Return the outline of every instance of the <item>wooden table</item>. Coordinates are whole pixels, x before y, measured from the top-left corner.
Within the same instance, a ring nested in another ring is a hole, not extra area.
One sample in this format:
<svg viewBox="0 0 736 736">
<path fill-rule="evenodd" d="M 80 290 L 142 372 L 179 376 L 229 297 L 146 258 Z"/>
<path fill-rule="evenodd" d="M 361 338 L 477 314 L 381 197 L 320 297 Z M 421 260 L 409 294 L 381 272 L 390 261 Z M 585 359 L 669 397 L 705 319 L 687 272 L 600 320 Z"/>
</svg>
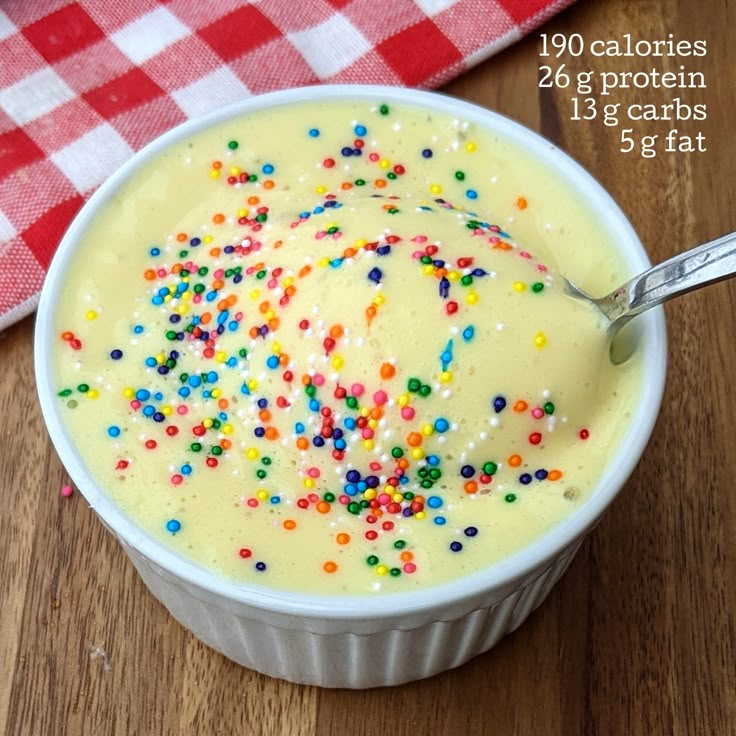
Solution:
<svg viewBox="0 0 736 736">
<path fill-rule="evenodd" d="M 58 492 L 67 479 L 45 433 L 33 388 L 31 318 L 1 335 L 0 414 L 3 423 L 0 462 L 0 734 L 66 735 L 149 734 L 283 734 L 308 736 L 462 734 L 736 734 L 736 346 L 736 281 L 693 294 L 667 307 L 671 342 L 669 379 L 659 422 L 641 465 L 550 597 L 522 628 L 486 654 L 455 671 L 406 686 L 362 692 L 328 691 L 276 681 L 240 668 L 198 642 L 149 595 L 119 547 L 77 494 L 66 500 Z M 583 0 L 541 29 L 546 33 L 581 33 L 587 47 L 583 56 L 542 59 L 538 32 L 450 84 L 447 91 L 498 110 L 542 132 L 590 169 L 621 204 L 656 261 L 736 227 L 735 49 L 727 31 L 736 24 L 736 4 L 726 2 Z M 570 121 L 572 89 L 538 89 L 538 65 L 564 63 L 566 71 L 645 71 L 654 67 L 677 72 L 680 64 L 704 73 L 708 89 L 624 89 L 596 102 L 665 103 L 678 95 L 684 102 L 708 104 L 708 121 L 651 121 L 605 126 L 600 119 Z M 637 39 L 706 39 L 707 57 L 682 59 L 594 56 L 589 46 L 594 39 L 620 39 L 628 30 Z M 622 129 L 664 137 L 671 128 L 705 135 L 705 153 L 664 153 L 648 158 L 620 152 Z"/>
</svg>

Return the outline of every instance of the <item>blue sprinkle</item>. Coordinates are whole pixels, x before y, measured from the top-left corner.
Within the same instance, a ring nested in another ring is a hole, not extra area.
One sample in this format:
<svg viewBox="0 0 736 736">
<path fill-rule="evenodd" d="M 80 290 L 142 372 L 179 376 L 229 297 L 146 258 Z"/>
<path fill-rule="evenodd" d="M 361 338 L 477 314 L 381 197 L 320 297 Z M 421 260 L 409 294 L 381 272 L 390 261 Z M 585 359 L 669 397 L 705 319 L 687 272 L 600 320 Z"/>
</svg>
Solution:
<svg viewBox="0 0 736 736">
<path fill-rule="evenodd" d="M 188 382 L 190 386 L 195 388 L 200 386 L 202 382 L 201 376 L 197 375 L 190 375 L 188 379 Z"/>
<path fill-rule="evenodd" d="M 281 500 L 280 496 L 273 496 L 269 498 L 271 505 L 275 505 L 280 504 Z"/>
<path fill-rule="evenodd" d="M 446 432 L 449 428 L 450 425 L 447 419 L 441 417 L 436 419 L 434 423 L 434 427 L 437 432 L 442 433 Z"/>
<path fill-rule="evenodd" d="M 134 334 L 140 334 L 144 331 L 144 327 L 141 325 L 134 325 L 133 330 Z"/>
<path fill-rule="evenodd" d="M 535 477 L 539 480 L 544 480 L 548 477 L 548 472 L 544 469 L 538 469 L 535 473 Z"/>
<path fill-rule="evenodd" d="M 264 409 L 268 407 L 268 399 L 264 398 L 262 398 L 258 399 L 257 404 L 258 408 L 260 409 Z"/>
<path fill-rule="evenodd" d="M 161 250 L 157 247 L 152 247 L 150 250 L 150 255 L 154 257 L 160 255 Z"/>
<path fill-rule="evenodd" d="M 158 364 L 157 363 L 156 359 L 152 357 L 148 357 L 145 361 L 145 365 L 148 367 L 154 367 Z"/>
<path fill-rule="evenodd" d="M 472 189 L 468 189 L 466 192 L 466 196 L 470 199 L 477 199 L 478 195 L 477 191 Z"/>
<path fill-rule="evenodd" d="M 143 409 L 142 411 L 143 415 L 147 417 L 151 417 L 156 413 L 155 409 L 156 408 L 151 405 L 146 405 Z"/>
<path fill-rule="evenodd" d="M 449 296 L 450 284 L 449 280 L 444 276 L 440 281 L 439 288 L 439 293 L 440 297 L 444 299 Z"/>
<path fill-rule="evenodd" d="M 184 475 L 188 475 L 192 473 L 192 466 L 188 464 L 185 464 L 181 467 L 180 472 Z"/>
<path fill-rule="evenodd" d="M 383 276 L 383 272 L 378 268 L 374 266 L 368 274 L 368 278 L 372 281 L 377 284 L 381 282 Z"/>
<path fill-rule="evenodd" d="M 355 469 L 349 469 L 346 474 L 346 479 L 351 483 L 356 483 L 360 481 L 361 477 L 360 472 Z"/>
<path fill-rule="evenodd" d="M 259 561 L 260 562 L 256 562 L 255 567 L 258 571 L 265 571 L 267 566 L 265 562 Z"/>
<path fill-rule="evenodd" d="M 218 374 L 214 371 L 209 371 L 206 376 L 208 384 L 209 383 L 215 383 L 217 382 L 219 378 Z"/>
<path fill-rule="evenodd" d="M 350 147 L 343 147 L 341 150 L 342 155 L 346 157 L 352 156 L 353 154 L 353 149 Z"/>
<path fill-rule="evenodd" d="M 496 413 L 500 413 L 506 407 L 507 403 L 504 397 L 499 395 L 494 398 L 493 402 L 493 406 Z"/>
<path fill-rule="evenodd" d="M 449 547 L 451 551 L 456 552 L 460 552 L 463 548 L 463 544 L 457 541 L 453 541 L 450 545 Z"/>
<path fill-rule="evenodd" d="M 158 296 L 154 296 L 151 300 L 152 304 L 153 304 L 157 306 L 162 305 L 164 301 L 162 297 Z"/>
<path fill-rule="evenodd" d="M 189 388 L 185 386 L 178 388 L 178 393 L 181 397 L 186 398 L 191 394 L 189 393 L 191 393 Z"/>
<path fill-rule="evenodd" d="M 356 427 L 356 421 L 352 418 L 349 417 L 344 420 L 344 425 L 346 429 L 350 430 L 354 430 Z"/>
<path fill-rule="evenodd" d="M 297 422 L 295 425 L 295 431 L 298 435 L 299 434 L 303 433 L 305 430 L 305 425 L 301 422 Z"/>
<path fill-rule="evenodd" d="M 343 439 L 339 439 L 335 440 L 334 445 L 335 449 L 341 451 L 345 449 L 346 449 L 347 444 L 345 440 Z"/>
<path fill-rule="evenodd" d="M 313 128 L 309 130 L 309 136 L 314 138 L 319 137 L 320 133 L 320 132 L 317 128 Z"/>
<path fill-rule="evenodd" d="M 436 496 L 432 496 L 427 499 L 427 505 L 431 508 L 435 509 L 442 507 L 443 501 L 440 497 Z M 440 516 L 436 518 L 441 518 Z"/>
<path fill-rule="evenodd" d="M 433 154 L 432 150 L 428 148 L 422 151 L 422 156 L 427 159 L 432 158 Z"/>
<path fill-rule="evenodd" d="M 147 389 L 138 389 L 135 394 L 135 398 L 140 401 L 145 401 L 149 399 L 151 394 Z"/>
<path fill-rule="evenodd" d="M 356 135 L 360 136 L 364 136 L 367 132 L 367 128 L 364 126 L 359 124 L 355 126 L 354 131 Z"/>
<path fill-rule="evenodd" d="M 107 431 L 108 435 L 112 438 L 116 438 L 120 436 L 121 432 L 120 428 L 119 427 L 115 425 L 111 425 L 108 429 Z"/>
<path fill-rule="evenodd" d="M 446 524 L 446 518 L 442 516 L 435 516 L 433 520 L 434 523 L 441 526 Z"/>
<path fill-rule="evenodd" d="M 276 369 L 279 365 L 279 358 L 275 355 L 270 355 L 266 362 L 267 367 L 271 369 Z"/>
<path fill-rule="evenodd" d="M 467 478 L 472 478 L 476 472 L 474 467 L 466 464 L 461 469 L 461 473 L 462 477 Z"/>
<path fill-rule="evenodd" d="M 525 473 L 519 476 L 519 482 L 524 485 L 529 485 L 532 481 L 532 477 L 529 473 Z"/>
<path fill-rule="evenodd" d="M 465 527 L 464 534 L 469 537 L 473 537 L 477 535 L 478 531 L 477 527 L 471 526 L 470 526 L 466 528 Z"/>
<path fill-rule="evenodd" d="M 325 442 L 323 438 L 319 435 L 318 435 L 313 438 L 312 442 L 315 447 L 320 447 L 324 446 Z"/>
<path fill-rule="evenodd" d="M 433 455 L 428 455 L 425 459 L 428 465 L 433 466 L 438 466 L 440 463 L 440 458 L 436 455 L 431 454 Z"/>
<path fill-rule="evenodd" d="M 265 164 L 262 168 L 262 172 L 265 174 L 269 174 L 273 173 L 274 169 L 274 166 L 270 164 Z"/>
<path fill-rule="evenodd" d="M 190 241 L 190 245 L 193 247 L 200 245 L 202 241 L 199 237 L 193 237 Z"/>
<path fill-rule="evenodd" d="M 166 522 L 166 528 L 170 533 L 174 534 L 181 529 L 181 523 L 176 519 L 171 519 Z"/>
<path fill-rule="evenodd" d="M 465 341 L 471 341 L 474 336 L 475 331 L 473 326 L 468 326 L 462 331 L 462 336 Z"/>
<path fill-rule="evenodd" d="M 254 434 L 255 436 L 260 438 L 264 436 L 265 434 L 265 429 L 262 427 L 256 427 L 254 430 Z"/>
<path fill-rule="evenodd" d="M 320 402 L 316 399 L 311 399 L 309 403 L 309 409 L 312 411 L 316 412 L 320 410 Z"/>
</svg>

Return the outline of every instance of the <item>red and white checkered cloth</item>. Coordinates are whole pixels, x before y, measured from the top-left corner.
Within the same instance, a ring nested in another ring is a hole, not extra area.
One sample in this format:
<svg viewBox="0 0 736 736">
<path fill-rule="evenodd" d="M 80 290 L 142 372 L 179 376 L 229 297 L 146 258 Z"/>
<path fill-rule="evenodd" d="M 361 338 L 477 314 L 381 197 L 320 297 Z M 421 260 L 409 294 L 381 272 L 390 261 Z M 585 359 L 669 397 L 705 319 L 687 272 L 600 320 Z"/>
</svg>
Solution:
<svg viewBox="0 0 736 736">
<path fill-rule="evenodd" d="M 323 82 L 377 83 L 430 88 L 443 83 L 522 37 L 574 0 L 253 0 L 4 0 L 0 5 L 0 331 L 35 309 L 47 266 L 69 222 L 95 188 L 138 149 L 167 129 L 217 107 L 264 91 Z"/>
</svg>

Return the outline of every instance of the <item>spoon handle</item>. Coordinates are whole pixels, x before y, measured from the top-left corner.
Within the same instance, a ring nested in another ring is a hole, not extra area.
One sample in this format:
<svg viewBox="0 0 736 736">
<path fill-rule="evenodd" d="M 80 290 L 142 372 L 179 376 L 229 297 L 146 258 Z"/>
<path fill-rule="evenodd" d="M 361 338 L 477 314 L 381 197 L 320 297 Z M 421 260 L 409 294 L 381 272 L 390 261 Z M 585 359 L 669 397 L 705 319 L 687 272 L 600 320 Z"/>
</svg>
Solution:
<svg viewBox="0 0 736 736">
<path fill-rule="evenodd" d="M 614 331 L 643 311 L 698 288 L 736 275 L 736 233 L 731 233 L 677 255 L 635 277 L 598 302 L 600 307 L 611 319 Z"/>
</svg>

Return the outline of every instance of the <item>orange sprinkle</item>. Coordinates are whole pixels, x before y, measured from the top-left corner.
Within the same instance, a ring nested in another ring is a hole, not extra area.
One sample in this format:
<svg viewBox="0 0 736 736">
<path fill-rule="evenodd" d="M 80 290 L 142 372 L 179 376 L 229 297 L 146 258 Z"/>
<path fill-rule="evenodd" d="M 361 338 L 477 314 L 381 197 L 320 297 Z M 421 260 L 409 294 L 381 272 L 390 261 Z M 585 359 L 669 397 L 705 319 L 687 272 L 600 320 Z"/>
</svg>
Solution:
<svg viewBox="0 0 736 736">
<path fill-rule="evenodd" d="M 172 274 L 179 274 L 183 268 L 182 264 L 178 263 L 177 263 L 172 266 L 171 271 Z"/>
<path fill-rule="evenodd" d="M 383 207 L 384 210 L 390 210 L 390 209 L 394 208 L 395 205 L 393 204 L 384 204 Z"/>
<path fill-rule="evenodd" d="M 60 334 L 63 341 L 70 341 L 74 338 L 74 334 L 69 331 L 65 331 Z"/>
<path fill-rule="evenodd" d="M 309 374 L 303 374 L 301 378 L 301 383 L 306 386 L 310 385 L 311 383 L 311 378 Z"/>
<path fill-rule="evenodd" d="M 323 566 L 323 570 L 327 573 L 331 574 L 337 571 L 338 567 L 334 561 L 326 561 Z"/>
<path fill-rule="evenodd" d="M 291 519 L 286 519 L 283 523 L 283 527 L 287 530 L 291 530 L 295 529 L 297 525 L 295 521 Z"/>
<path fill-rule="evenodd" d="M 528 203 L 525 197 L 519 197 L 516 201 L 516 205 L 518 209 L 523 210 L 527 208 L 528 204 Z"/>
<path fill-rule="evenodd" d="M 259 336 L 260 332 L 259 333 L 259 328 L 254 326 L 250 328 L 249 332 L 249 336 L 252 338 L 256 338 Z"/>
<path fill-rule="evenodd" d="M 515 454 L 508 457 L 508 464 L 512 467 L 518 467 L 522 464 L 522 460 L 521 455 Z"/>
<path fill-rule="evenodd" d="M 322 500 L 317 503 L 315 509 L 320 513 L 324 514 L 328 513 L 331 509 L 331 505 L 326 501 Z"/>
<path fill-rule="evenodd" d="M 563 475 L 562 471 L 556 469 L 552 469 L 554 470 L 549 471 L 547 478 L 547 479 L 551 481 L 555 481 L 559 480 L 562 476 Z"/>
<path fill-rule="evenodd" d="M 494 243 L 493 248 L 496 249 L 506 251 L 512 250 L 512 246 L 510 244 L 503 242 L 499 242 L 495 244 Z"/>
<path fill-rule="evenodd" d="M 279 318 L 274 317 L 274 318 L 268 320 L 267 324 L 269 328 L 269 330 L 273 332 L 277 330 L 280 324 L 280 322 Z"/>
<path fill-rule="evenodd" d="M 336 538 L 337 543 L 341 545 L 345 545 L 349 543 L 351 539 L 350 535 L 346 533 L 339 533 Z"/>
<path fill-rule="evenodd" d="M 228 408 L 229 404 L 229 403 L 228 399 L 222 398 L 221 397 L 218 401 L 218 408 L 223 409 L 224 409 Z"/>
<path fill-rule="evenodd" d="M 397 465 L 400 469 L 406 470 L 409 466 L 409 461 L 405 458 L 403 458 L 398 460 Z"/>
<path fill-rule="evenodd" d="M 205 325 L 209 323 L 211 321 L 212 315 L 210 312 L 203 312 L 200 318 L 200 324 L 204 324 Z"/>
<path fill-rule="evenodd" d="M 262 313 L 266 313 L 270 308 L 270 302 L 266 300 L 262 302 L 259 306 L 259 311 Z"/>
<path fill-rule="evenodd" d="M 283 244 L 283 240 L 276 240 L 273 245 L 274 249 L 276 249 L 280 248 Z"/>
<path fill-rule="evenodd" d="M 222 166 L 222 162 L 221 162 L 217 160 L 212 163 L 212 168 L 215 169 L 220 169 Z"/>
<path fill-rule="evenodd" d="M 221 446 L 223 450 L 227 450 L 231 449 L 232 445 L 232 442 L 228 439 L 225 438 L 220 441 L 220 446 Z"/>
<path fill-rule="evenodd" d="M 224 281 L 221 279 L 217 279 L 212 282 L 212 288 L 215 290 L 221 290 L 224 286 Z"/>
<path fill-rule="evenodd" d="M 214 215 L 212 219 L 215 224 L 221 224 L 226 221 L 225 220 L 225 215 L 221 213 L 218 213 Z"/>
<path fill-rule="evenodd" d="M 396 370 L 394 365 L 387 362 L 383 362 L 380 368 L 380 374 L 382 378 L 387 379 L 393 378 L 396 374 Z"/>
<path fill-rule="evenodd" d="M 341 189 L 346 190 L 353 188 L 353 187 L 352 183 L 348 182 L 343 182 L 341 185 Z"/>
<path fill-rule="evenodd" d="M 218 247 L 214 247 L 209 251 L 209 255 L 213 257 L 219 257 L 221 254 L 221 249 Z"/>
<path fill-rule="evenodd" d="M 227 310 L 230 305 L 228 304 L 227 300 L 223 299 L 224 300 L 220 300 L 217 304 L 217 310 L 221 312 Z"/>
<path fill-rule="evenodd" d="M 226 299 L 227 305 L 232 306 L 237 303 L 238 299 L 238 297 L 234 294 L 230 294 Z"/>
<path fill-rule="evenodd" d="M 257 204 L 261 201 L 260 200 L 258 196 L 252 196 L 248 197 L 247 202 L 248 204 L 253 205 Z"/>
<path fill-rule="evenodd" d="M 405 550 L 400 555 L 400 559 L 405 562 L 408 562 L 413 560 L 414 559 L 414 555 L 411 551 Z"/>
<path fill-rule="evenodd" d="M 335 324 L 330 328 L 329 333 L 331 338 L 336 339 L 341 338 L 344 334 L 344 330 L 343 326 L 339 324 Z"/>
<path fill-rule="evenodd" d="M 183 242 L 187 240 L 187 234 L 182 232 L 177 234 L 176 238 L 178 242 Z"/>
<path fill-rule="evenodd" d="M 357 253 L 357 249 L 351 247 L 350 248 L 346 248 L 343 252 L 343 257 L 346 258 L 350 258 L 354 257 Z"/>
<path fill-rule="evenodd" d="M 259 419 L 264 422 L 266 422 L 270 421 L 271 417 L 271 412 L 267 409 L 261 409 L 259 412 Z"/>
<path fill-rule="evenodd" d="M 303 437 L 299 437 L 296 442 L 297 449 L 302 450 L 307 450 L 309 446 L 309 443 L 307 439 Z"/>
<path fill-rule="evenodd" d="M 417 432 L 412 432 L 408 434 L 406 439 L 408 444 L 413 447 L 417 447 L 421 445 L 422 441 L 422 435 Z"/>
<path fill-rule="evenodd" d="M 375 406 L 370 410 L 369 415 L 371 419 L 379 420 L 383 417 L 384 413 L 383 409 L 379 406 Z"/>
<path fill-rule="evenodd" d="M 265 435 L 266 439 L 273 441 L 277 440 L 279 437 L 279 432 L 275 427 L 271 426 L 266 428 Z"/>
<path fill-rule="evenodd" d="M 147 280 L 153 280 L 157 277 L 155 271 L 151 269 L 147 269 L 144 273 L 144 278 Z"/>
<path fill-rule="evenodd" d="M 279 365 L 284 366 L 288 365 L 289 361 L 289 355 L 285 353 L 281 353 L 279 356 Z"/>
<path fill-rule="evenodd" d="M 463 485 L 465 493 L 469 494 L 473 494 L 477 492 L 478 488 L 478 484 L 474 481 L 470 480 Z"/>
<path fill-rule="evenodd" d="M 370 325 L 377 312 L 376 306 L 372 304 L 366 308 L 365 312 L 368 324 Z"/>
<path fill-rule="evenodd" d="M 520 413 L 526 411 L 528 405 L 526 401 L 522 400 L 517 400 L 513 406 L 513 410 Z"/>
<path fill-rule="evenodd" d="M 374 185 L 378 188 L 383 188 L 385 187 L 387 182 L 383 179 L 377 179 L 374 181 Z"/>
<path fill-rule="evenodd" d="M 297 290 L 295 286 L 291 285 L 290 286 L 286 288 L 284 293 L 288 296 L 290 297 L 294 295 L 295 294 Z"/>
<path fill-rule="evenodd" d="M 270 180 L 265 180 L 263 183 L 263 188 L 267 190 L 273 189 L 275 185 L 275 181 L 268 179 Z"/>
<path fill-rule="evenodd" d="M 443 267 L 442 267 L 435 270 L 434 275 L 437 279 L 441 279 L 447 275 L 447 269 Z"/>
<path fill-rule="evenodd" d="M 311 265 L 307 264 L 307 265 L 303 266 L 298 273 L 298 277 L 302 278 L 309 274 L 310 273 L 312 269 Z"/>
</svg>

